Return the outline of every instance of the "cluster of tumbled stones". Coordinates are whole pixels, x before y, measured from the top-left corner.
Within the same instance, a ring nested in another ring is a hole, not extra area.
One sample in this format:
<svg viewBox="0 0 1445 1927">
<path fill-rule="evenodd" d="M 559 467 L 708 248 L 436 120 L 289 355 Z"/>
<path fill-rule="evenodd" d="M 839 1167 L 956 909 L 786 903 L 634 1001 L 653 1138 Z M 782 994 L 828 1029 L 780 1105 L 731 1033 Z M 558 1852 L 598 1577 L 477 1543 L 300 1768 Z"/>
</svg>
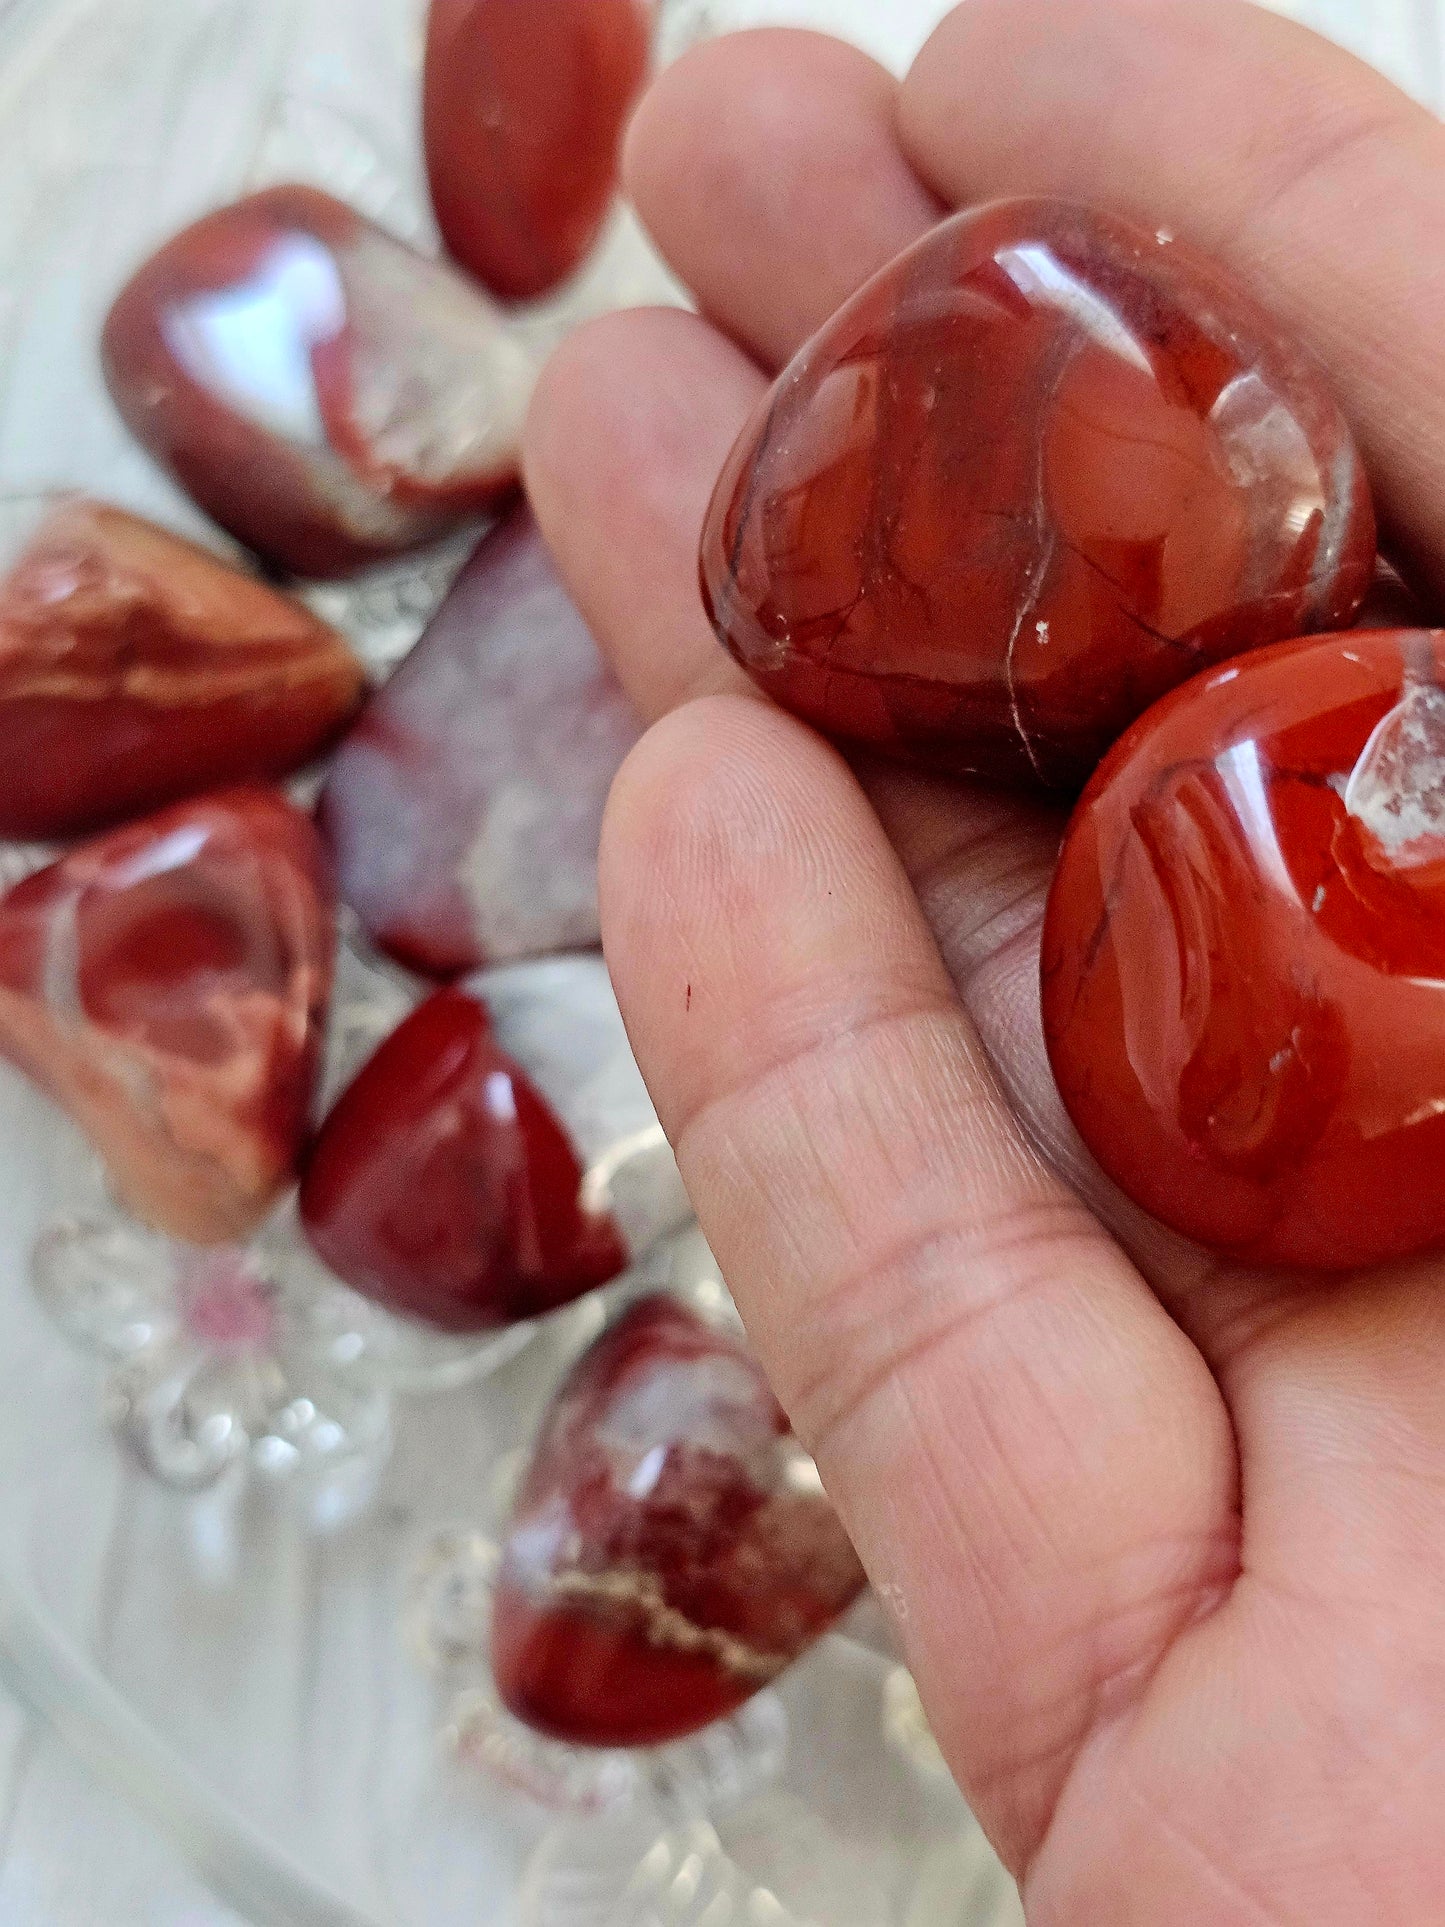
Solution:
<svg viewBox="0 0 1445 1927">
<path fill-rule="evenodd" d="M 676 1167 L 631 1055 L 597 944 L 596 853 L 604 796 L 639 727 L 557 577 L 518 489 L 520 430 L 538 366 L 511 303 L 547 292 L 587 258 L 614 200 L 621 129 L 649 70 L 650 0 L 435 0 L 430 19 L 423 125 L 434 203 L 450 260 L 424 258 L 327 192 L 278 185 L 203 217 L 146 260 L 113 304 L 101 345 L 110 394 L 134 434 L 209 516 L 278 578 L 344 578 L 495 518 L 420 642 L 378 693 L 345 639 L 290 594 L 122 510 L 79 496 L 55 498 L 12 526 L 0 573 L 0 835 L 65 846 L 0 901 L 0 1050 L 66 1110 L 102 1154 L 116 1198 L 142 1222 L 196 1247 L 246 1240 L 299 1181 L 301 1226 L 332 1272 L 392 1311 L 459 1334 L 535 1319 L 618 1277 L 689 1214 Z M 581 1363 L 545 1424 L 498 1588 L 495 1669 L 504 1700 L 547 1733 L 593 1745 L 644 1744 L 688 1732 L 742 1703 L 838 1618 L 864 1583 L 847 1539 L 741 1338 L 666 1296 L 639 1302 Z M 417 1004 L 317 1123 L 318 1075 L 332 989 L 338 890 L 376 947 L 413 975 Z M 317 811 L 305 812 L 278 785 L 335 751 Z M 544 1548 L 538 1508 L 559 1528 Z"/>
<path fill-rule="evenodd" d="M 1253 1265 L 1342 1270 L 1402 1257 L 1445 1242 L 1445 911 L 1445 638 L 1423 630 L 1354 629 L 1376 573 L 1376 527 L 1362 462 L 1321 372 L 1241 288 L 1181 243 L 1082 206 L 1023 199 L 969 211 L 941 225 L 860 291 L 797 356 L 740 440 L 720 480 L 702 541 L 704 591 L 720 637 L 767 691 L 825 731 L 933 770 L 1078 796 L 1048 904 L 1041 962 L 1044 1030 L 1059 1090 L 1088 1148 L 1129 1197 L 1179 1232 Z"/>
</svg>

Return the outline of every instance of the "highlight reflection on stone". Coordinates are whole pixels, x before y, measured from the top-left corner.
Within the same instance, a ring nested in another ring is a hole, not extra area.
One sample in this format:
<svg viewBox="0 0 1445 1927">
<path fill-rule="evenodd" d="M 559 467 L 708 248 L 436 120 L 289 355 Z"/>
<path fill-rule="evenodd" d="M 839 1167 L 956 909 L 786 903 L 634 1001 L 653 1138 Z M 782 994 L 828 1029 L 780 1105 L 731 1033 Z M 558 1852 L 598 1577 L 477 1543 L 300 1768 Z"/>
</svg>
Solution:
<svg viewBox="0 0 1445 1927">
<path fill-rule="evenodd" d="M 1370 584 L 1375 552 L 1373 513 L 1357 452 L 1319 372 L 1242 289 L 1174 239 L 1068 203 L 1024 199 L 971 210 L 936 228 L 846 304 L 782 374 L 727 462 L 701 545 L 703 587 L 718 635 L 768 692 L 825 731 L 939 770 L 1051 787 L 1075 787 L 1134 716 L 1197 669 L 1260 644 L 1348 623 Z"/>
<path fill-rule="evenodd" d="M 306 1128 L 332 971 L 333 929 L 324 857 L 310 821 L 275 792 L 247 788 L 187 802 L 87 843 L 14 886 L 0 901 L 0 1050 L 64 1108 L 100 1150 L 119 1201 L 144 1222 L 198 1245 L 240 1240 L 261 1221 L 293 1173 Z"/>
<path fill-rule="evenodd" d="M 516 1716 L 546 1734 L 584 1746 L 651 1746 L 679 1738 L 729 1714 L 786 1668 L 841 1616 L 865 1584 L 860 1566 L 816 1475 L 740 1334 L 715 1328 L 670 1297 L 653 1296 L 634 1303 L 576 1365 L 549 1412 L 511 1521 L 493 1607 L 493 1665 L 500 1697 Z"/>
<path fill-rule="evenodd" d="M 639 732 L 638 721 L 557 577 L 530 512 L 520 505 L 478 548 L 421 641 L 364 713 L 341 747 L 321 802 L 321 825 L 336 858 L 340 889 L 379 946 L 415 970 L 439 976 L 598 942 L 597 851 L 603 810 L 612 779 Z"/>
<path fill-rule="evenodd" d="M 326 193 L 300 185 L 259 192 L 194 224 L 156 253 L 123 290 L 106 323 L 102 348 L 110 391 L 132 431 L 204 509 L 261 556 L 301 575 L 341 575 L 429 541 L 488 509 L 517 483 L 519 435 L 535 372 L 533 357 L 484 297 L 450 267 L 429 261 Z"/>
<path fill-rule="evenodd" d="M 627 118 L 647 75 L 652 19 L 646 0 L 431 0 L 424 88 L 424 134 L 432 199 L 443 236 L 452 255 L 502 298 L 531 299 L 548 291 L 580 265 L 596 240 L 616 191 L 620 147 Z"/>
<path fill-rule="evenodd" d="M 391 1309 L 451 1331 L 479 1331 L 544 1314 L 607 1282 L 689 1216 L 681 1180 L 630 1050 L 601 958 L 583 955 L 497 970 L 433 994 L 376 1052 L 332 1109 L 311 1155 L 301 1194 L 302 1220 L 319 1255 L 340 1279 Z"/>
<path fill-rule="evenodd" d="M 1051 895 L 1043 942 L 1043 1013 L 1051 1059 L 1065 1103 L 1097 1159 L 1132 1198 L 1179 1231 L 1254 1262 L 1332 1268 L 1363 1266 L 1445 1244 L 1445 958 L 1445 637 L 1440 632 L 1358 632 L 1279 645 L 1199 677 L 1140 720 L 1100 768 L 1071 823 Z"/>
<path fill-rule="evenodd" d="M 298 603 L 227 566 L 200 548 L 119 509 L 77 497 L 38 505 L 6 531 L 0 564 L 0 837 L 31 840 L 78 835 L 204 789 L 290 774 L 331 746 L 362 698 L 364 671 L 343 638 Z"/>
</svg>

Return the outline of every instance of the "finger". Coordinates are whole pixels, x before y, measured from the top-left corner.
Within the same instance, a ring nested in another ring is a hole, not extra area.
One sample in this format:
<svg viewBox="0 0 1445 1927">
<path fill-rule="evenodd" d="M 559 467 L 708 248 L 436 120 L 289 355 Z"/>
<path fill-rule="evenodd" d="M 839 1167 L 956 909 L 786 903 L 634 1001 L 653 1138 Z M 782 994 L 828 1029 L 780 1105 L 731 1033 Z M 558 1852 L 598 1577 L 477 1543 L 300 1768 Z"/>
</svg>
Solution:
<svg viewBox="0 0 1445 1927">
<path fill-rule="evenodd" d="M 707 315 L 769 368 L 778 367 L 864 280 L 939 218 L 941 208 L 902 157 L 894 129 L 898 83 L 868 56 L 836 39 L 810 32 L 767 30 L 728 35 L 697 49 L 662 73 L 637 112 L 628 141 L 625 170 L 628 188 L 655 240 Z"/>
<path fill-rule="evenodd" d="M 644 717 L 655 717 L 694 695 L 754 687 L 718 644 L 707 621 L 697 585 L 697 543 L 715 479 L 739 430 L 764 389 L 763 378 L 747 358 L 697 317 L 674 309 L 629 311 L 596 321 L 573 334 L 549 361 L 533 398 L 523 447 L 527 489 L 537 519 L 566 583 L 624 687 Z"/>
<path fill-rule="evenodd" d="M 824 36 L 786 31 L 732 35 L 699 49 L 663 74 L 640 109 L 627 145 L 630 186 L 665 253 L 722 324 L 766 360 L 783 358 L 857 284 L 926 227 L 939 210 L 901 158 L 892 128 L 897 83 L 866 56 Z M 710 634 L 696 589 L 696 545 L 716 475 L 765 385 L 751 359 L 692 318 L 668 310 L 609 317 L 571 336 L 545 370 L 531 407 L 525 457 L 528 492 L 566 580 L 634 701 L 649 717 L 706 690 L 747 687 Z"/>
<path fill-rule="evenodd" d="M 895 1608 L 945 1751 L 1015 1867 L 1033 1852 L 1083 1738 L 1128 1702 L 1165 1646 L 1233 1578 L 1235 1550 L 1233 1443 L 1213 1381 L 1192 1348 L 1097 1224 L 1036 1157 L 1007 1109 L 881 826 L 841 759 L 811 733 L 766 704 L 715 699 L 680 710 L 650 733 L 618 778 L 604 832 L 602 888 L 609 957 L 632 1037 L 701 1218 L 781 1397 L 818 1461 L 877 1586 Z"/>
<path fill-rule="evenodd" d="M 1105 204 L 1198 243 L 1236 270 L 1279 318 L 1320 356 L 1362 443 L 1387 531 L 1404 559 L 1438 588 L 1445 580 L 1445 461 L 1445 379 L 1438 352 L 1438 318 L 1445 285 L 1445 129 L 1365 65 L 1294 24 L 1236 0 L 971 0 L 948 17 L 920 56 L 899 97 L 899 133 L 912 164 L 953 205 L 1021 193 L 1053 193 Z"/>
</svg>

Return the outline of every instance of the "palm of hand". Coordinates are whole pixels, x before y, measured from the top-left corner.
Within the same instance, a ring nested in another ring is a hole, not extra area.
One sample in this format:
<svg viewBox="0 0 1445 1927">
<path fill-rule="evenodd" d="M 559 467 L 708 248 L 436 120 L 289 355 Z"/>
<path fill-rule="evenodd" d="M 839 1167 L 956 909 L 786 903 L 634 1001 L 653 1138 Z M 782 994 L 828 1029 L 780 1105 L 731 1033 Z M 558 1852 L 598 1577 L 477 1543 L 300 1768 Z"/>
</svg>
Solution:
<svg viewBox="0 0 1445 1927">
<path fill-rule="evenodd" d="M 1222 1266 L 1138 1216 L 1094 1170 L 1062 1116 L 1042 1053 L 1037 1006 L 1038 925 L 1060 823 L 1036 807 L 875 767 L 852 770 L 807 731 L 747 693 L 705 629 L 695 590 L 695 537 L 714 475 L 771 369 L 865 276 L 954 202 L 1019 191 L 1071 192 L 1171 226 L 1219 252 L 1324 356 L 1368 454 L 1388 533 L 1423 585 L 1443 578 L 1445 387 L 1433 370 L 1437 280 L 1445 271 L 1444 132 L 1366 71 L 1285 23 L 1220 0 L 975 0 L 943 28 L 902 91 L 859 55 L 806 35 L 752 35 L 702 51 L 660 83 L 633 133 L 630 170 L 641 210 L 711 321 L 669 312 L 615 317 L 575 338 L 546 377 L 529 433 L 529 480 L 539 515 L 582 606 L 640 707 L 663 716 L 619 779 L 603 853 L 608 953 L 635 1041 L 702 1217 L 777 1387 L 899 1621 L 941 1744 L 1024 1887 L 1033 1923 L 1426 1922 L 1444 1908 L 1445 1658 L 1437 1606 L 1445 1576 L 1445 1296 L 1438 1262 L 1338 1281 L 1280 1280 Z"/>
</svg>

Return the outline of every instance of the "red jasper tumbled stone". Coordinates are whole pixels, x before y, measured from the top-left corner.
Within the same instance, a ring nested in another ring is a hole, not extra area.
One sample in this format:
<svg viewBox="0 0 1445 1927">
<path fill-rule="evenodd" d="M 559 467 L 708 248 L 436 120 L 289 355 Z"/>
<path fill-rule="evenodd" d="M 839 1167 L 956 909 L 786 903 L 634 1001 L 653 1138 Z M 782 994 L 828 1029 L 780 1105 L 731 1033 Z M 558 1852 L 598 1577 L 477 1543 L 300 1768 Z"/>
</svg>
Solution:
<svg viewBox="0 0 1445 1927">
<path fill-rule="evenodd" d="M 520 505 L 478 548 L 416 648 L 366 709 L 335 760 L 322 800 L 320 821 L 337 863 L 340 889 L 379 946 L 410 968 L 446 977 L 491 963 L 598 944 L 597 855 L 603 810 L 612 779 L 639 732 L 639 722 L 557 577 L 530 512 Z"/>
<path fill-rule="evenodd" d="M 361 701 L 365 673 L 343 638 L 299 604 L 174 535 L 111 506 L 74 497 L 40 511 L 0 563 L 0 837 L 46 839 L 78 835 L 204 789 L 289 774 L 331 746 Z"/>
<path fill-rule="evenodd" d="M 1043 945 L 1043 1014 L 1051 1061 L 1068 1110 L 1100 1163 L 1133 1199 L 1185 1234 L 1253 1262 L 1316 1268 L 1360 1267 L 1445 1243 L 1445 758 L 1445 635 L 1379 630 L 1284 643 L 1204 674 L 1142 717 L 1099 768 L 1071 823 L 1049 903 Z"/>
<path fill-rule="evenodd" d="M 280 186 L 255 194 L 194 223 L 146 262 L 117 299 L 104 328 L 103 361 L 112 397 L 134 434 L 208 513 L 261 556 L 302 576 L 339 576 L 426 542 L 490 508 L 517 484 L 520 432 L 535 372 L 534 357 L 480 292 L 453 269 L 419 255 L 337 199 L 307 186 Z"/>
<path fill-rule="evenodd" d="M 424 81 L 424 138 L 432 198 L 441 231 L 452 256 L 501 296 L 513 300 L 539 297 L 578 267 L 596 240 L 615 195 L 621 135 L 648 70 L 652 10 L 648 0 L 431 0 Z"/>
<path fill-rule="evenodd" d="M 839 1520 L 742 1337 L 709 1325 L 682 1304 L 658 1295 L 632 1305 L 571 1371 L 546 1419 L 508 1531 L 493 1607 L 492 1658 L 499 1694 L 513 1714 L 549 1736 L 588 1746 L 647 1746 L 677 1739 L 729 1714 L 771 1681 L 837 1621 L 862 1590 L 864 1576 Z"/>
<path fill-rule="evenodd" d="M 1075 788 L 1134 715 L 1201 667 L 1264 643 L 1348 622 L 1371 583 L 1376 531 L 1365 479 L 1347 428 L 1315 367 L 1249 297 L 1186 246 L 1079 205 L 1023 199 L 966 212 L 936 228 L 846 304 L 783 373 L 728 459 L 708 516 L 702 544 L 702 588 L 718 635 L 767 691 L 824 731 L 951 774 Z"/>
<path fill-rule="evenodd" d="M 305 1134 L 332 974 L 334 937 L 324 854 L 310 820 L 275 792 L 244 788 L 186 802 L 82 845 L 12 888 L 0 901 L 0 1051 L 64 1107 L 100 1150 L 121 1203 L 162 1231 L 202 1245 L 238 1240 L 256 1227 L 292 1175 Z"/>
<path fill-rule="evenodd" d="M 441 990 L 422 1003 L 366 1064 L 329 1115 L 312 1153 L 301 1190 L 302 1223 L 319 1255 L 347 1283 L 396 1311 L 457 1332 L 482 1330 L 549 1312 L 616 1276 L 627 1264 L 628 1250 L 610 1214 L 592 1209 L 583 1195 L 581 1160 L 563 1125 L 535 1085 L 498 1045 L 484 1001 L 464 987 Z"/>
</svg>

